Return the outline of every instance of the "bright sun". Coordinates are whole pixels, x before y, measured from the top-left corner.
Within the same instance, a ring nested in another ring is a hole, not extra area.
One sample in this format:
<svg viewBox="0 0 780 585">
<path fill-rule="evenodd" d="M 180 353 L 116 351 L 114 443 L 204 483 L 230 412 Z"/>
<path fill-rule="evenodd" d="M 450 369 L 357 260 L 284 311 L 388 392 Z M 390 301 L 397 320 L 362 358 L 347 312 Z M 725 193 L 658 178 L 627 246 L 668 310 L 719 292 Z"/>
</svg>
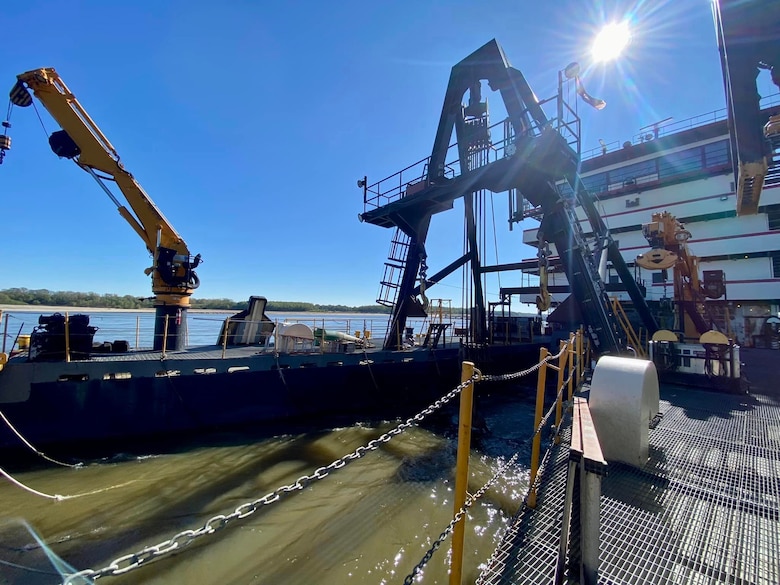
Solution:
<svg viewBox="0 0 780 585">
<path fill-rule="evenodd" d="M 604 26 L 595 39 L 592 49 L 592 55 L 595 61 L 607 61 L 616 58 L 626 46 L 630 39 L 630 33 L 627 21 L 619 23 L 611 23 Z"/>
</svg>

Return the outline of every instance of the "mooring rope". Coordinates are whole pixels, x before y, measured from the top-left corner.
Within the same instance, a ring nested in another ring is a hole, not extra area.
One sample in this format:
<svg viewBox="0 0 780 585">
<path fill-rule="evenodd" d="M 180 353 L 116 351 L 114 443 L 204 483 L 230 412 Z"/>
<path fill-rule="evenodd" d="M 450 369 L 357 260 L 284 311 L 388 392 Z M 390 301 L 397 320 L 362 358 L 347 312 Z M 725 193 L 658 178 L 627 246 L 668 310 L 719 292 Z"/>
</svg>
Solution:
<svg viewBox="0 0 780 585">
<path fill-rule="evenodd" d="M 52 463 L 65 467 L 74 468 L 78 468 L 83 466 L 83 463 L 74 464 L 70 464 L 62 462 L 50 457 L 35 447 L 18 431 L 1 410 L 0 411 L 0 417 L 8 427 L 21 441 L 27 448 L 42 458 Z"/>
<path fill-rule="evenodd" d="M 100 493 L 126 486 L 133 483 L 139 480 L 132 480 L 119 484 L 82 493 L 70 495 L 50 494 L 37 490 L 28 486 L 15 478 L 2 468 L 0 468 L 0 474 L 13 484 L 33 495 L 57 501 L 63 501 Z"/>
</svg>

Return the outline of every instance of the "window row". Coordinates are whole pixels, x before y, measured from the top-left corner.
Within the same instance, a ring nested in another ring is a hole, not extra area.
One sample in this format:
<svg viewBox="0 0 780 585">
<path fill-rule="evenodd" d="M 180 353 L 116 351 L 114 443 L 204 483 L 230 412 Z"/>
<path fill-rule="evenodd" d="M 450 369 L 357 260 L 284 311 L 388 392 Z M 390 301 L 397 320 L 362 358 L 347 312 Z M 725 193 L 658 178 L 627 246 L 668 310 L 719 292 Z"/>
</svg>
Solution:
<svg viewBox="0 0 780 585">
<path fill-rule="evenodd" d="M 729 144 L 728 139 L 692 148 L 614 169 L 610 171 L 595 174 L 582 179 L 585 188 L 593 195 L 597 195 L 651 183 L 663 182 L 675 177 L 686 175 L 698 171 L 728 168 L 730 163 Z M 570 192 L 570 188 L 564 187 L 564 192 Z"/>
</svg>

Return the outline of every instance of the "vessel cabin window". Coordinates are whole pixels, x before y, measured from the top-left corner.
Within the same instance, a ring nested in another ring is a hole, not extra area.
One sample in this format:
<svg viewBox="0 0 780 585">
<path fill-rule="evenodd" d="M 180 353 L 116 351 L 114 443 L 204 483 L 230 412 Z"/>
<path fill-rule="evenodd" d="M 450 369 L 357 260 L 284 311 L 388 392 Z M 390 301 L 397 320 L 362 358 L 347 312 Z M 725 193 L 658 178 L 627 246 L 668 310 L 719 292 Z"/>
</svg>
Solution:
<svg viewBox="0 0 780 585">
<path fill-rule="evenodd" d="M 617 169 L 609 172 L 609 190 L 641 184 L 651 181 L 656 181 L 658 178 L 658 172 L 656 164 L 656 159 L 645 161 Z"/>
<path fill-rule="evenodd" d="M 605 172 L 598 173 L 582 178 L 583 185 L 592 195 L 597 196 L 607 193 L 615 195 L 625 192 L 632 192 L 662 185 L 687 176 L 699 176 L 703 171 L 720 172 L 730 169 L 729 140 L 722 140 L 717 142 L 691 148 L 678 152 L 631 164 Z M 561 193 L 570 193 L 566 186 L 559 184 Z"/>
<path fill-rule="evenodd" d="M 658 160 L 658 175 L 662 178 L 678 175 L 702 169 L 703 165 L 703 153 L 701 147 L 690 149 L 667 155 Z"/>
<path fill-rule="evenodd" d="M 705 167 L 710 168 L 724 166 L 724 167 L 728 166 L 730 162 L 728 141 L 726 140 L 704 145 Z"/>
<path fill-rule="evenodd" d="M 600 173 L 582 178 L 582 183 L 590 194 L 596 195 L 607 191 L 608 185 L 607 173 Z"/>
<path fill-rule="evenodd" d="M 766 210 L 768 221 L 768 230 L 780 230 L 780 205 L 771 205 L 766 208 Z"/>
</svg>

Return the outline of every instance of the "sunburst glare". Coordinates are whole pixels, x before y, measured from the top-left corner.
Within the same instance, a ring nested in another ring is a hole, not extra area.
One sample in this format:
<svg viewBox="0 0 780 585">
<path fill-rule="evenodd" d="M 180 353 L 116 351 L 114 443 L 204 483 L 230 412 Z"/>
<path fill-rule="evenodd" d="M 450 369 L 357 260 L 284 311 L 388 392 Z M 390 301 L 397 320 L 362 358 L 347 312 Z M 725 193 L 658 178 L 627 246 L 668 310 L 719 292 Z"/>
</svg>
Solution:
<svg viewBox="0 0 780 585">
<path fill-rule="evenodd" d="M 595 61 L 606 61 L 614 59 L 622 52 L 629 42 L 631 37 L 627 20 L 619 23 L 611 23 L 604 26 L 597 36 L 592 47 L 592 56 Z"/>
</svg>

